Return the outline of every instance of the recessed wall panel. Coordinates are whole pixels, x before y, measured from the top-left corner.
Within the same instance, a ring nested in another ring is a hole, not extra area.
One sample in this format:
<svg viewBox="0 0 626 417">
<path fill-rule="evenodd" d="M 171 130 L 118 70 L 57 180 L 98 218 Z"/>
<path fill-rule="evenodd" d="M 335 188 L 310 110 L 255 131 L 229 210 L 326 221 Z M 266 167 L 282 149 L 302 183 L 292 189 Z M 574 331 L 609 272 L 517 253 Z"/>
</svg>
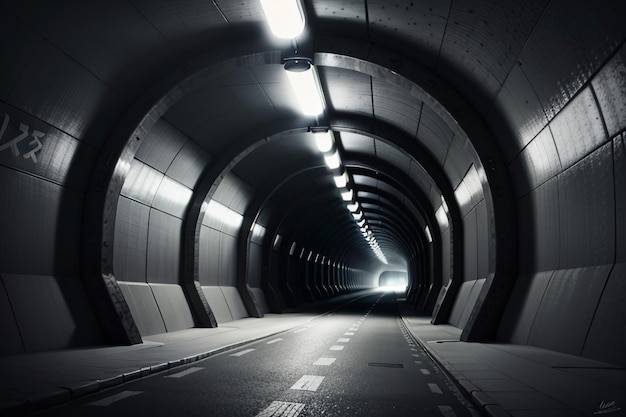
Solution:
<svg viewBox="0 0 626 417">
<path fill-rule="evenodd" d="M 6 291 L 2 276 L 0 276 L 0 332 L 3 336 L 0 340 L 0 355 L 16 354 L 24 352 L 24 347 L 18 327 L 8 295 Z"/>
<path fill-rule="evenodd" d="M 148 233 L 148 229 L 150 208 L 133 200 L 120 196 L 117 208 L 115 230 L 114 257 L 114 275 L 117 280 L 136 282 L 146 282 L 146 268 Z"/>
<path fill-rule="evenodd" d="M 609 136 L 612 137 L 625 128 L 626 128 L 626 47 L 622 47 L 620 51 L 598 74 L 592 81 L 593 89 L 599 103 L 603 118 L 606 124 Z"/>
<path fill-rule="evenodd" d="M 253 243 L 249 245 L 248 262 L 247 283 L 252 287 L 261 287 L 262 273 L 262 247 L 261 245 Z"/>
<path fill-rule="evenodd" d="M 488 216 L 487 206 L 485 200 L 481 202 L 475 208 L 477 224 L 477 278 L 480 279 L 486 278 L 489 273 L 495 268 L 495 258 L 494 254 L 490 253 L 490 239 L 492 234 L 489 229 L 490 220 Z"/>
<path fill-rule="evenodd" d="M 217 286 L 219 282 L 220 244 L 220 232 L 214 229 L 205 226 L 201 226 L 199 242 L 198 267 L 199 281 L 202 286 Z"/>
<path fill-rule="evenodd" d="M 233 320 L 244 318 L 249 316 L 244 304 L 238 291 L 236 287 L 232 286 L 222 286 L 220 288 L 225 298 L 232 316 Z"/>
<path fill-rule="evenodd" d="M 464 269 L 463 280 L 466 281 L 477 279 L 478 264 L 477 255 L 477 229 L 476 211 L 472 210 L 468 215 L 463 218 L 463 238 L 464 242 L 463 247 L 463 255 Z"/>
<path fill-rule="evenodd" d="M 147 281 L 153 283 L 160 283 L 179 284 L 179 279 L 181 236 L 182 220 L 151 208 L 150 215 L 148 237 L 148 244 L 147 267 L 146 271 L 147 277 Z"/>
<path fill-rule="evenodd" d="M 559 200 L 560 242 L 560 268 L 567 268 L 614 263 L 615 241 L 615 199 L 614 194 L 612 144 L 609 143 L 568 170 L 559 175 Z"/>
<path fill-rule="evenodd" d="M 550 129 L 553 135 L 563 169 L 567 169 L 608 140 L 606 136 L 599 111 L 590 88 L 586 88 L 569 103 L 554 119 L 550 124 Z"/>
<path fill-rule="evenodd" d="M 555 270 L 559 267 L 560 239 L 559 198 L 558 180 L 555 178 L 548 181 L 529 194 L 519 200 L 518 207 L 519 229 L 519 269 L 521 273 L 531 273 L 539 271 Z"/>
<path fill-rule="evenodd" d="M 182 289 L 179 285 L 165 284 L 150 284 L 153 293 L 164 323 L 167 332 L 182 330 L 194 327 L 194 321 L 188 304 Z"/>
<path fill-rule="evenodd" d="M 166 329 L 158 307 L 150 286 L 146 283 L 140 283 L 122 282 L 118 281 L 120 289 L 127 303 L 132 316 L 136 324 L 141 336 L 166 333 Z"/>
<path fill-rule="evenodd" d="M 231 313 L 223 293 L 220 287 L 214 286 L 201 286 L 206 299 L 209 304 L 218 324 L 228 322 L 233 320 Z"/>
<path fill-rule="evenodd" d="M 554 273 L 547 288 L 531 330 L 529 338 L 529 344 L 576 355 L 582 354 L 585 340 L 611 268 L 611 264 L 591 267 L 559 270 Z"/>
<path fill-rule="evenodd" d="M 229 235 L 222 233 L 220 237 L 220 242 L 219 281 L 219 286 L 237 286 L 237 239 Z"/>
</svg>

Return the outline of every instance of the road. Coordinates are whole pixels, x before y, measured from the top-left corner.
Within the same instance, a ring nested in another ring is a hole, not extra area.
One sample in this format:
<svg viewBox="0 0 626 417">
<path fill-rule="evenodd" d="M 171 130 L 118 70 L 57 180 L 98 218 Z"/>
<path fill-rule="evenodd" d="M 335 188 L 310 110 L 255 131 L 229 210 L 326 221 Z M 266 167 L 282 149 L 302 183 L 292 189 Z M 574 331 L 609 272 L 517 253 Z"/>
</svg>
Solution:
<svg viewBox="0 0 626 417">
<path fill-rule="evenodd" d="M 432 416 L 443 417 L 480 416 L 441 370 L 411 337 L 397 313 L 395 295 L 389 292 L 368 295 L 293 330 L 242 346 L 191 364 L 128 383 L 37 414 L 45 417 L 90 416 L 191 416 L 287 416 L 291 417 L 334 416 Z"/>
</svg>

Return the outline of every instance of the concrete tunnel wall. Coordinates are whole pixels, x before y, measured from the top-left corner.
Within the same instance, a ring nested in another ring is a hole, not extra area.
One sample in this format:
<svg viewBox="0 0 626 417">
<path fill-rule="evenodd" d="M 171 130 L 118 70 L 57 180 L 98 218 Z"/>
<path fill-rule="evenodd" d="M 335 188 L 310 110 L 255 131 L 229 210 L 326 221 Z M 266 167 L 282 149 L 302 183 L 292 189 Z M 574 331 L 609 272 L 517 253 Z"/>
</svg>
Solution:
<svg viewBox="0 0 626 417">
<path fill-rule="evenodd" d="M 517 209 L 519 272 L 498 329 L 498 341 L 528 344 L 623 365 L 626 342 L 624 295 L 626 291 L 626 144 L 626 52 L 622 23 L 614 19 L 610 2 L 593 10 L 550 2 L 519 56 L 519 65 L 514 66 L 488 101 L 483 100 L 488 83 L 464 81 L 479 77 L 471 66 L 460 70 L 462 78 L 449 73 L 443 76 L 474 104 L 496 136 L 513 182 Z M 0 16 L 6 35 L 0 43 L 4 61 L 9 63 L 0 77 L 0 116 L 3 128 L 0 140 L 0 237 L 0 352 L 5 354 L 98 344 L 104 341 L 80 280 L 82 209 L 92 168 L 109 133 L 148 80 L 141 80 L 141 70 L 128 66 L 122 79 L 110 74 L 94 74 L 90 69 L 90 57 L 73 54 L 60 38 L 46 35 L 10 10 Z M 204 167 L 216 157 L 164 120 L 159 120 L 137 151 L 118 201 L 115 228 L 115 277 L 142 335 L 194 327 L 194 317 L 180 284 L 181 255 L 178 237 L 182 233 L 185 199 L 189 200 Z M 456 182 L 452 180 L 463 223 L 463 279 L 448 321 L 462 329 L 468 321 L 490 271 L 486 242 L 487 202 L 482 193 L 472 194 L 478 173 L 469 164 Z M 248 315 L 235 281 L 237 232 L 224 230 L 205 216 L 200 234 L 199 283 L 219 323 Z M 448 284 L 450 277 L 450 229 L 440 216 L 442 282 Z M 312 265 L 297 256 L 280 260 L 290 265 L 285 272 L 293 288 L 301 273 L 311 273 Z M 344 274 L 343 289 L 355 289 L 367 280 L 367 272 L 338 265 Z M 238 208 L 226 190 L 213 196 L 233 209 Z M 24 132 L 33 140 L 15 147 L 5 145 Z M 260 261 L 255 243 L 252 264 L 257 268 Z M 299 290 L 293 292 L 301 303 L 305 298 Z M 239 183 L 235 195 L 245 191 L 245 185 Z M 259 277 L 253 277 L 253 288 L 259 289 Z M 144 65 L 158 65 L 162 56 Z"/>
</svg>

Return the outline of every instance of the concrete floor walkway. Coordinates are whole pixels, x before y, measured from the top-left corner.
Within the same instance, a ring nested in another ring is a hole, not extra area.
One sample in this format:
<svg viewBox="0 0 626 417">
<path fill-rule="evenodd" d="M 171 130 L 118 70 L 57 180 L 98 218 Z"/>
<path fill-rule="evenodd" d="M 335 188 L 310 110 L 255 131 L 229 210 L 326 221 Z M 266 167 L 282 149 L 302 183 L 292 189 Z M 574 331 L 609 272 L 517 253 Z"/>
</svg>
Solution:
<svg viewBox="0 0 626 417">
<path fill-rule="evenodd" d="M 608 364 L 528 346 L 488 343 L 467 343 L 459 341 L 460 330 L 450 325 L 431 325 L 428 318 L 415 315 L 407 305 L 399 301 L 399 308 L 405 324 L 415 338 L 449 374 L 467 396 L 489 416 L 540 417 L 563 417 L 605 415 L 614 417 L 626 415 L 626 371 Z M 262 319 L 248 318 L 223 324 L 214 329 L 192 329 L 171 333 L 146 337 L 141 345 L 105 347 L 52 351 L 0 357 L 0 412 L 1 416 L 24 415 L 129 381 L 185 364 L 193 362 L 252 341 L 306 325 L 321 314 L 319 309 L 302 313 L 268 314 Z M 324 305 L 324 310 L 328 311 L 346 302 L 348 298 L 344 296 Z"/>
</svg>

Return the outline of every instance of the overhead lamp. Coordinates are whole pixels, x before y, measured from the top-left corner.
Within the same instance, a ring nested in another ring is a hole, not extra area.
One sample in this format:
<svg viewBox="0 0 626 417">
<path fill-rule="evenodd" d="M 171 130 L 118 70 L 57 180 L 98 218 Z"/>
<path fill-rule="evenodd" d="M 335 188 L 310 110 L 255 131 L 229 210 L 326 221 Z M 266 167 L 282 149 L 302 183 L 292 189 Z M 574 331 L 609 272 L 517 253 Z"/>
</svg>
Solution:
<svg viewBox="0 0 626 417">
<path fill-rule="evenodd" d="M 316 116 L 322 113 L 324 109 L 323 101 L 316 71 L 308 58 L 295 57 L 286 59 L 284 65 L 289 81 L 298 101 L 304 115 L 311 116 Z"/>
<path fill-rule="evenodd" d="M 341 193 L 342 199 L 345 201 L 352 201 L 353 197 L 353 191 L 349 189 L 349 190 L 346 191 Z"/>
<path fill-rule="evenodd" d="M 359 221 L 358 220 L 357 224 L 359 227 L 363 227 L 365 225 L 366 221 L 367 220 L 363 219 Z"/>
<path fill-rule="evenodd" d="M 327 166 L 331 169 L 336 169 L 340 167 L 341 163 L 338 152 L 336 150 L 335 152 L 329 155 L 324 156 L 324 159 Z"/>
<path fill-rule="evenodd" d="M 360 211 L 356 213 L 352 213 L 353 218 L 358 221 L 359 219 L 360 221 L 363 217 L 363 213 Z"/>
<path fill-rule="evenodd" d="M 348 210 L 352 213 L 357 212 L 359 209 L 359 203 L 357 202 L 349 204 L 347 204 L 347 206 Z"/>
<path fill-rule="evenodd" d="M 341 174 L 342 175 L 334 176 L 334 180 L 337 187 L 338 188 L 344 188 L 346 187 L 348 182 L 348 178 L 346 173 L 345 171 Z"/>
<path fill-rule="evenodd" d="M 298 0 L 261 0 L 261 5 L 270 28 L 271 32 L 276 36 L 283 39 L 291 39 L 301 34 L 304 29 L 305 23 L 303 12 Z"/>
<path fill-rule="evenodd" d="M 325 131 L 327 132 L 315 133 L 315 138 L 317 147 L 320 152 L 325 153 L 329 152 L 333 149 L 334 142 L 331 131 Z"/>
</svg>

